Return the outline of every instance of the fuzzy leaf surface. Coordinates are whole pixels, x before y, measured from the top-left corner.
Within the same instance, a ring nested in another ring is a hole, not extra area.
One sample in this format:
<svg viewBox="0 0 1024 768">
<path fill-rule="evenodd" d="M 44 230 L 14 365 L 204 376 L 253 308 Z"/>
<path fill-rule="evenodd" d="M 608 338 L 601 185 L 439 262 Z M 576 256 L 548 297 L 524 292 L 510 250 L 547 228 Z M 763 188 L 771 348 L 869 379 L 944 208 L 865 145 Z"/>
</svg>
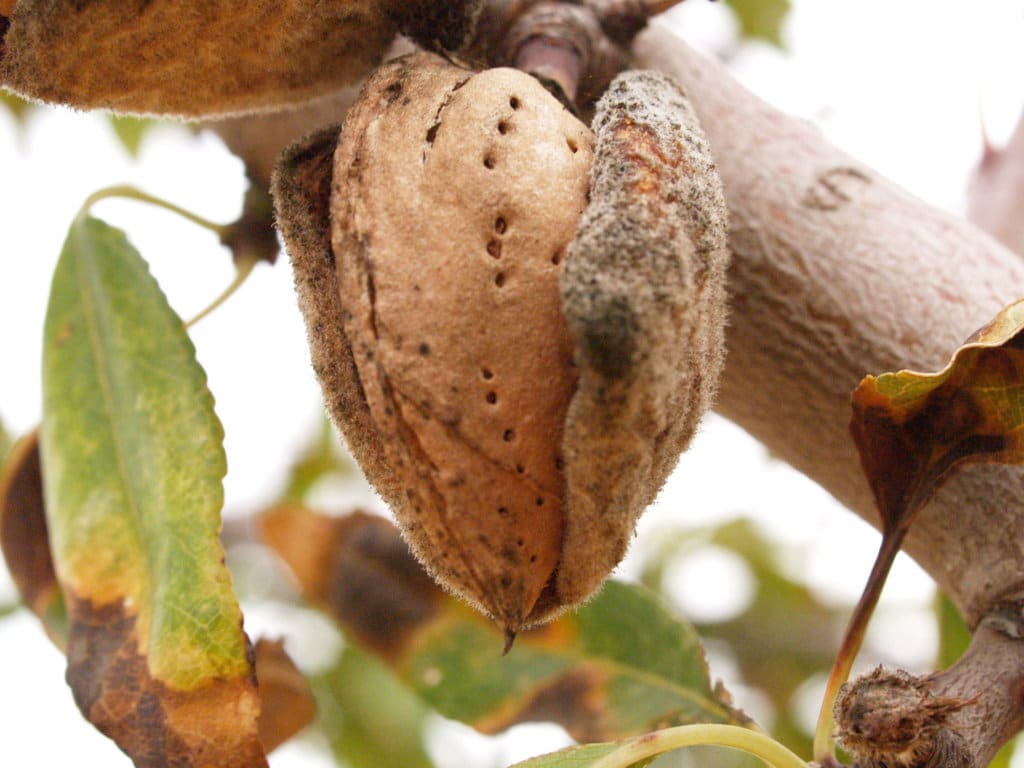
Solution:
<svg viewBox="0 0 1024 768">
<path fill-rule="evenodd" d="M 519 722 L 548 721 L 560 723 L 578 741 L 602 741 L 642 733 L 657 727 L 697 722 L 740 723 L 746 720 L 723 700 L 723 693 L 711 685 L 700 641 L 692 627 L 671 614 L 655 596 L 640 587 L 610 582 L 599 595 L 575 613 L 520 635 L 508 656 L 502 657 L 503 634 L 469 607 L 441 591 L 414 559 L 395 528 L 382 518 L 359 514 L 334 519 L 293 506 L 274 509 L 263 520 L 264 536 L 291 567 L 306 597 L 331 614 L 360 645 L 384 659 L 405 683 L 442 714 L 464 722 L 486 733 L 497 733 Z"/>
<path fill-rule="evenodd" d="M 222 446 L 223 433 L 191 341 L 144 262 L 121 231 L 83 215 L 72 225 L 54 274 L 44 331 L 41 454 L 51 552 L 68 611 L 68 680 L 82 713 L 142 766 L 259 766 L 267 764 L 256 732 L 259 707 L 247 641 L 218 536 L 226 462 Z"/>
<path fill-rule="evenodd" d="M 866 475 L 874 493 L 886 533 L 904 529 L 956 465 L 967 463 L 1020 463 L 1024 456 L 1024 299 L 1009 306 L 957 350 L 944 370 L 930 374 L 907 371 L 865 377 L 853 394 L 851 430 Z"/>
</svg>

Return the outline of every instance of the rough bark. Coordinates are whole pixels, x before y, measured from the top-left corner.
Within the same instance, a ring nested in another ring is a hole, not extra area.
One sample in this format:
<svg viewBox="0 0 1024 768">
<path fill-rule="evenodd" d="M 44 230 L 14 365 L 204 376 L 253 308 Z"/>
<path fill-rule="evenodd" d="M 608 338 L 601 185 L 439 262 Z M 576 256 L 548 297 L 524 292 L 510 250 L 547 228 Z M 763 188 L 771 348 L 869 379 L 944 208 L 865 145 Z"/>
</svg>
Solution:
<svg viewBox="0 0 1024 768">
<path fill-rule="evenodd" d="M 673 74 L 686 89 L 706 131 L 724 183 L 731 217 L 730 242 L 734 257 L 730 280 L 732 311 L 727 363 L 718 408 L 791 464 L 821 484 L 849 508 L 877 527 L 878 517 L 848 432 L 851 391 L 865 374 L 901 369 L 938 370 L 966 337 L 1024 292 L 1024 266 L 1019 258 L 968 222 L 927 205 L 829 144 L 812 125 L 779 112 L 745 90 L 718 64 L 695 53 L 664 29 L 656 25 L 641 35 L 635 47 L 638 65 Z M 1014 468 L 974 467 L 954 478 L 923 512 L 909 536 L 906 550 L 933 576 L 974 626 L 996 598 L 1024 582 L 1024 473 Z"/>
<path fill-rule="evenodd" d="M 873 525 L 880 524 L 848 430 L 851 391 L 864 374 L 902 369 L 939 370 L 967 336 L 1024 293 L 1024 265 L 1019 257 L 970 223 L 929 206 L 830 145 L 813 126 L 775 110 L 738 85 L 721 65 L 697 54 L 657 24 L 638 37 L 634 49 L 637 65 L 674 75 L 687 91 L 711 144 L 724 185 L 731 218 L 730 244 L 733 254 L 730 284 L 732 311 L 727 360 L 717 408 Z M 996 619 L 1006 611 L 1007 599 L 1024 584 L 1024 470 L 982 465 L 962 471 L 942 488 L 911 529 L 905 548 L 954 600 L 976 633 L 971 650 L 953 668 L 924 682 L 938 696 L 960 696 L 971 703 L 950 716 L 949 725 L 963 741 L 974 765 L 984 766 L 1003 742 L 1021 726 L 1024 651 L 1019 632 Z"/>
</svg>

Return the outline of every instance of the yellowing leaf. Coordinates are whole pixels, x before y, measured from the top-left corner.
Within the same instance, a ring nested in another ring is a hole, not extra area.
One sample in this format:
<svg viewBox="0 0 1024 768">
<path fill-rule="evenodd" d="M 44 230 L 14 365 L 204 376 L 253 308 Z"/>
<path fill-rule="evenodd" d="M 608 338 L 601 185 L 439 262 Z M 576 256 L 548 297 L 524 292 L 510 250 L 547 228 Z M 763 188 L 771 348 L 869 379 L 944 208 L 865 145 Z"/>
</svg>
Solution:
<svg viewBox="0 0 1024 768">
<path fill-rule="evenodd" d="M 853 394 L 853 414 L 851 430 L 887 532 L 909 526 L 911 517 L 924 505 L 953 467 L 962 463 L 987 462 L 1017 463 L 1024 460 L 1024 325 L 1024 300 L 1005 308 L 996 319 L 959 348 L 946 368 L 932 375 L 905 371 L 865 377 Z"/>
<path fill-rule="evenodd" d="M 791 0 L 725 0 L 736 15 L 740 25 L 740 32 L 743 38 L 760 39 L 782 48 L 782 43 L 781 33 L 783 24 L 791 9 Z"/>
<path fill-rule="evenodd" d="M 47 520 L 54 565 L 68 607 L 68 680 L 82 713 L 141 765 L 210 766 L 250 768 L 267 765 L 257 734 L 259 707 L 247 642 L 218 536 L 225 464 L 221 429 L 190 339 L 141 258 L 121 232 L 96 219 L 81 217 L 72 225 L 54 274 L 44 332 L 41 449 Z"/>
<path fill-rule="evenodd" d="M 745 718 L 729 706 L 724 693 L 711 685 L 698 636 L 691 627 L 672 615 L 656 597 L 639 587 L 611 583 L 581 609 L 538 629 L 522 633 L 508 656 L 502 656 L 503 636 L 491 623 L 454 598 L 442 592 L 417 563 L 393 525 L 381 518 L 359 514 L 334 519 L 292 506 L 272 510 L 263 519 L 264 536 L 292 568 L 306 596 L 329 612 L 359 644 L 384 659 L 404 682 L 443 715 L 465 722 L 484 732 L 493 734 L 521 721 L 552 721 L 560 723 L 579 741 L 605 740 L 645 732 L 659 726 L 698 722 L 745 723 Z"/>
<path fill-rule="evenodd" d="M 111 126 L 121 144 L 133 159 L 138 159 L 142 143 L 147 133 L 158 123 L 154 120 L 129 116 L 109 115 L 108 119 Z"/>
</svg>

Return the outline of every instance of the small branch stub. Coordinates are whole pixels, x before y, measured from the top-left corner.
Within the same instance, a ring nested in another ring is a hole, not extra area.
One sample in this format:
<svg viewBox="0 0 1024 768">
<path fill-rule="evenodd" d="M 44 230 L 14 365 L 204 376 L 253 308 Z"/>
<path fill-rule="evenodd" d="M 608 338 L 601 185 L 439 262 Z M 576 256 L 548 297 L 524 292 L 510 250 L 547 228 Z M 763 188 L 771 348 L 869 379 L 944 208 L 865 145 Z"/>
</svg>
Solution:
<svg viewBox="0 0 1024 768">
<path fill-rule="evenodd" d="M 835 715 L 837 738 L 841 746 L 852 755 L 860 768 L 972 768 L 974 760 L 962 736 L 949 726 L 949 717 L 972 702 L 960 698 L 935 695 L 926 679 L 916 678 L 901 670 L 887 670 L 879 667 L 870 673 L 844 685 L 836 702 Z"/>
</svg>

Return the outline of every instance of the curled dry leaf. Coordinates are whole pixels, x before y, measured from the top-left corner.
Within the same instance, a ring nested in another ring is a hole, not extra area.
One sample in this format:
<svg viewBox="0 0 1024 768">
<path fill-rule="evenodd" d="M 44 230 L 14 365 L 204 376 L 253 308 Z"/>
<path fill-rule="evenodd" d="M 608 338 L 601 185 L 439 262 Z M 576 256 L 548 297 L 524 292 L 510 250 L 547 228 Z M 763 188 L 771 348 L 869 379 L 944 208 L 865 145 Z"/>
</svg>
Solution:
<svg viewBox="0 0 1024 768">
<path fill-rule="evenodd" d="M 721 359 L 725 257 L 724 202 L 708 151 L 680 91 L 665 78 L 636 72 L 622 77 L 599 106 L 595 136 L 533 79 L 515 70 L 467 71 L 423 52 L 391 62 L 377 71 L 350 112 L 335 149 L 329 212 L 322 196 L 333 138 L 324 132 L 288 152 L 274 182 L 278 217 L 291 253 L 317 370 L 332 414 L 371 481 L 391 505 L 413 550 L 439 581 L 483 609 L 512 634 L 588 597 L 623 555 L 636 518 L 660 487 L 713 394 Z M 331 224 L 331 251 L 322 242 L 325 217 Z"/>
<path fill-rule="evenodd" d="M 1024 335 L 1024 299 L 1005 308 L 991 323 L 975 333 L 955 354 L 944 370 L 933 374 L 904 371 L 866 377 L 853 393 L 851 431 L 866 475 L 874 493 L 886 533 L 903 532 L 920 509 L 957 464 L 975 462 L 1019 463 L 1024 460 Z"/>
<path fill-rule="evenodd" d="M 325 95 L 364 76 L 375 65 L 400 29 L 426 43 L 454 49 L 470 31 L 480 0 L 445 2 L 438 0 L 345 0 L 327 3 L 220 0 L 104 0 L 20 0 L 14 6 L 0 53 L 0 85 L 29 98 L 87 109 L 99 108 L 134 113 L 170 115 L 188 118 L 243 113 L 298 104 Z"/>
</svg>

